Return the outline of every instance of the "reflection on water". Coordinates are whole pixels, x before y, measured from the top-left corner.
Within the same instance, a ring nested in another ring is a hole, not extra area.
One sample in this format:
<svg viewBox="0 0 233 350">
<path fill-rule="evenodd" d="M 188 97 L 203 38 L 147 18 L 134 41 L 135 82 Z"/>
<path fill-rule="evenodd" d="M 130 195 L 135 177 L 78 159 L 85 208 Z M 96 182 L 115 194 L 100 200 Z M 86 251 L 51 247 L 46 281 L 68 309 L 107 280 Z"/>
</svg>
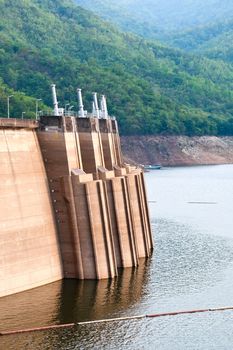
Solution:
<svg viewBox="0 0 233 350">
<path fill-rule="evenodd" d="M 61 291 L 61 281 L 45 286 L 2 298 L 0 298 L 0 330 L 13 329 L 20 329 L 45 325 L 53 324 L 57 324 L 57 313 L 59 305 L 59 299 Z"/>
<path fill-rule="evenodd" d="M 233 304 L 233 237 L 232 233 L 233 221 L 232 217 L 233 197 L 233 166 L 168 169 L 148 173 L 146 177 L 147 181 L 153 232 L 155 240 L 155 250 L 151 259 L 142 262 L 138 269 L 125 269 L 115 280 L 93 281 L 69 281 L 59 282 L 40 288 L 13 296 L 0 299 L 0 329 L 19 328 L 59 323 L 63 323 L 116 317 L 126 315 L 133 315 L 185 309 L 228 306 Z M 0 338 L 0 349 L 59 349 L 64 350 L 77 349 L 155 349 L 163 350 L 231 349 L 233 340 L 232 330 L 233 322 L 233 311 L 211 314 L 187 315 L 150 320 L 142 320 L 80 326 L 72 329 L 13 336 Z M 193 205 L 189 202 L 207 202 Z"/>
<path fill-rule="evenodd" d="M 145 261 L 142 259 L 139 268 L 128 268 L 120 271 L 119 276 L 113 280 L 87 281 L 68 280 L 60 281 L 38 288 L 11 296 L 0 299 L 0 330 L 19 329 L 50 325 L 59 324 L 112 317 L 128 310 L 134 304 L 139 303 L 142 295 L 143 286 L 147 283 L 149 260 Z M 33 339 L 33 347 L 40 346 L 43 342 L 45 337 L 47 342 L 47 335 L 45 331 L 34 335 L 17 335 L 0 339 L 0 348 L 9 349 L 7 348 L 17 349 L 15 339 L 17 339 L 17 345 L 19 349 L 26 340 L 27 345 L 32 342 L 27 339 Z M 53 334 L 57 334 L 56 341 L 60 341 L 60 333 L 55 331 Z"/>
<path fill-rule="evenodd" d="M 78 281 L 72 280 L 63 282 L 61 296 L 59 314 L 59 318 L 61 323 L 75 322 L 88 320 L 101 319 L 108 317 L 113 317 L 123 310 L 123 312 L 131 307 L 140 301 L 142 294 L 143 287 L 147 282 L 148 261 L 142 260 L 138 269 L 132 268 L 134 269 L 128 268 L 121 271 L 118 277 L 112 280 L 102 280 L 97 282 L 93 281 Z"/>
</svg>

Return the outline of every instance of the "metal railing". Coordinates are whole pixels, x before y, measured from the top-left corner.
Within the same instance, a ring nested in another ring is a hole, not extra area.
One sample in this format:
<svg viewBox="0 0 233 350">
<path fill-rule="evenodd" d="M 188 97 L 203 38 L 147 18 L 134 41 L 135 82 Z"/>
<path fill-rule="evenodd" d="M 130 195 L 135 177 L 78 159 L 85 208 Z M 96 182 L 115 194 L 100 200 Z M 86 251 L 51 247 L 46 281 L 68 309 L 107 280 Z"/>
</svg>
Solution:
<svg viewBox="0 0 233 350">
<path fill-rule="evenodd" d="M 81 118 L 97 118 L 96 116 L 91 113 L 86 113 L 85 112 L 84 117 L 81 116 L 79 112 L 75 111 L 65 111 L 59 116 L 72 117 Z M 48 117 L 50 116 L 55 118 L 54 111 L 48 110 L 46 111 L 40 111 L 38 114 L 40 118 L 40 116 L 44 116 Z M 114 120 L 116 120 L 116 117 L 114 116 L 109 117 L 109 119 Z M 99 119 L 106 119 L 101 117 L 100 117 Z"/>
</svg>

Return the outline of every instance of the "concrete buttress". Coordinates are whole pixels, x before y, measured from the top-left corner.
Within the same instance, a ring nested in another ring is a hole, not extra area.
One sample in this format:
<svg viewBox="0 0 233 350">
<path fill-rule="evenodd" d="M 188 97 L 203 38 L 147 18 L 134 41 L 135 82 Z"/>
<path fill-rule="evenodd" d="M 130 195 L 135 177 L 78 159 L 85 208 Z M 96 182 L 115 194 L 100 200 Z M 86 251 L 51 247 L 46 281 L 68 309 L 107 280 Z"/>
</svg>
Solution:
<svg viewBox="0 0 233 350">
<path fill-rule="evenodd" d="M 140 263 L 140 259 L 151 256 L 153 245 L 143 171 L 123 163 L 117 123 L 115 119 L 99 119 L 94 117 L 80 118 L 69 116 L 42 116 L 39 122 L 0 118 L 0 297 L 55 281 L 62 278 L 95 279 L 113 278 L 118 275 L 118 268 L 137 267 Z"/>
</svg>

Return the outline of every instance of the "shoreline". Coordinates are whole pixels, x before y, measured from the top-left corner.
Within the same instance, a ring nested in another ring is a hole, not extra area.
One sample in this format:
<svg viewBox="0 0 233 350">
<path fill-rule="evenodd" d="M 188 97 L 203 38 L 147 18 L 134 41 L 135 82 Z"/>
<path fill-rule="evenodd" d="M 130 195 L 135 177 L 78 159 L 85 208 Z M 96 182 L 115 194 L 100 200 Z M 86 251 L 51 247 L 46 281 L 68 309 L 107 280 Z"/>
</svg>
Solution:
<svg viewBox="0 0 233 350">
<path fill-rule="evenodd" d="M 181 136 L 123 136 L 121 139 L 123 153 L 126 162 L 137 164 L 159 164 L 163 166 L 175 167 L 180 166 L 214 165 L 229 164 L 233 164 L 233 136 L 226 137 L 206 136 L 195 137 Z"/>
</svg>

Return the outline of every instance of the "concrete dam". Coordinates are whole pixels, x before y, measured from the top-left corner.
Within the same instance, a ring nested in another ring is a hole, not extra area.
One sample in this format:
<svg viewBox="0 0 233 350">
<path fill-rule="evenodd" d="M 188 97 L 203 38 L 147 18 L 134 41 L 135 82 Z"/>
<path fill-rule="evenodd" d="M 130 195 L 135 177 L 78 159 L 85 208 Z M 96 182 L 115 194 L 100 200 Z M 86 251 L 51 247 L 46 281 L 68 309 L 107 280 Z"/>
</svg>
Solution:
<svg viewBox="0 0 233 350">
<path fill-rule="evenodd" d="M 99 110 L 95 94 L 93 114 L 88 115 L 84 112 L 79 89 L 80 109 L 78 114 L 65 113 L 63 109 L 58 108 L 55 91 L 53 87 L 54 111 L 40 116 L 40 120 L 26 120 L 0 117 L 0 297 L 47 284 L 64 278 L 87 279 L 104 279 L 117 277 L 119 268 L 138 267 L 141 258 L 150 257 L 153 246 L 143 171 L 123 162 L 117 123 L 115 119 L 108 116 L 105 101 L 101 104 L 102 108 Z"/>
</svg>

